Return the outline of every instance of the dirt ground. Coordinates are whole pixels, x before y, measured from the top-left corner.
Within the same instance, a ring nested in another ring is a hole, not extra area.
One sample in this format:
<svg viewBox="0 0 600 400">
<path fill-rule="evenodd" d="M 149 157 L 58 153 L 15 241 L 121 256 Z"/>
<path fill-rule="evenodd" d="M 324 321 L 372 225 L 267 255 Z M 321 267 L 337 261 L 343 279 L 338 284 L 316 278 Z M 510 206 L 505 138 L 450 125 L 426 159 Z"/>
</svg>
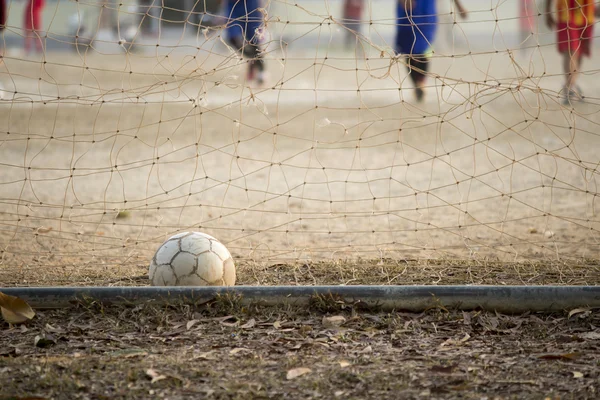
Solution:
<svg viewBox="0 0 600 400">
<path fill-rule="evenodd" d="M 173 234 L 187 230 L 205 231 L 223 241 L 237 259 L 283 261 L 362 258 L 540 261 L 599 258 L 597 180 L 599 118 L 595 80 L 586 73 L 580 79 L 586 83 L 587 101 L 565 107 L 557 96 L 562 80 L 554 48 L 541 48 L 527 59 L 516 60 L 505 53 L 434 58 L 425 103 L 417 104 L 403 64 L 387 55 L 355 57 L 347 53 L 291 50 L 281 62 L 276 51 L 268 59 L 269 83 L 261 89 L 244 83 L 244 65 L 226 53 L 215 38 L 198 48 L 175 49 L 166 54 L 48 54 L 44 60 L 6 56 L 1 77 L 7 95 L 0 105 L 4 117 L 0 122 L 1 188 L 0 241 L 4 265 L 69 264 L 74 260 L 119 267 L 133 260 L 148 260 L 161 242 Z"/>
<path fill-rule="evenodd" d="M 5 324 L 0 332 L 0 392 L 3 399 L 136 399 L 155 398 L 176 399 L 199 398 L 237 399 L 274 398 L 333 398 L 363 399 L 426 398 L 507 399 L 512 398 L 597 399 L 600 379 L 598 370 L 600 312 L 584 309 L 552 315 L 535 314 L 508 316 L 482 312 L 458 312 L 436 309 L 420 314 L 391 313 L 385 314 L 354 310 L 333 302 L 317 301 L 308 309 L 277 309 L 241 308 L 233 298 L 221 298 L 209 304 L 195 306 L 104 308 L 97 304 L 81 304 L 76 309 L 40 312 L 27 326 L 9 328 Z"/>
<path fill-rule="evenodd" d="M 433 57 L 425 102 L 418 105 L 402 61 L 373 48 L 358 57 L 337 51 L 275 50 L 268 57 L 269 81 L 261 89 L 244 83 L 244 66 L 212 37 L 199 45 L 128 54 L 47 54 L 43 60 L 7 52 L 0 70 L 3 97 L 0 108 L 0 286 L 103 286 L 148 285 L 148 263 L 158 246 L 171 235 L 186 230 L 204 231 L 223 241 L 235 257 L 240 285 L 443 284 L 600 285 L 600 235 L 598 189 L 599 82 L 594 76 L 598 53 L 584 64 L 585 101 L 566 106 L 560 103 L 560 62 L 552 47 L 541 46 L 526 57 L 496 51 Z M 0 325 L 0 399 L 231 398 L 551 398 L 598 398 L 600 315 L 597 310 L 566 310 L 562 313 L 508 316 L 476 311 L 465 313 L 439 308 L 420 314 L 382 313 L 319 300 L 308 309 L 242 308 L 233 298 L 219 299 L 207 305 L 130 308 L 83 304 L 71 309 L 42 311 L 25 326 Z"/>
</svg>

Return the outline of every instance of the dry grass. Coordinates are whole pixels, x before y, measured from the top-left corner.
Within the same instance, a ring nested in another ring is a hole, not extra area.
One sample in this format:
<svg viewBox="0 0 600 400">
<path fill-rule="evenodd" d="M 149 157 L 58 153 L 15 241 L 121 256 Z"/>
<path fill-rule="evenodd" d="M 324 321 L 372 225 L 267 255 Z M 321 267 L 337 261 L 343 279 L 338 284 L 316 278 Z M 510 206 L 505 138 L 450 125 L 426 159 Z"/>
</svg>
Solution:
<svg viewBox="0 0 600 400">
<path fill-rule="evenodd" d="M 380 285 L 407 285 L 411 284 L 430 285 L 466 284 L 535 285 L 596 285 L 600 283 L 600 266 L 596 260 L 581 260 L 577 262 L 531 262 L 511 263 L 484 261 L 438 260 L 399 260 L 386 259 L 380 260 L 323 261 L 306 263 L 271 264 L 254 262 L 240 262 L 237 267 L 238 274 L 237 285 L 359 285 L 363 284 Z M 92 264 L 82 264 L 70 263 L 70 265 L 7 265 L 0 267 L 0 280 L 4 286 L 139 286 L 149 285 L 146 264 L 133 263 L 116 267 L 100 263 Z"/>
</svg>

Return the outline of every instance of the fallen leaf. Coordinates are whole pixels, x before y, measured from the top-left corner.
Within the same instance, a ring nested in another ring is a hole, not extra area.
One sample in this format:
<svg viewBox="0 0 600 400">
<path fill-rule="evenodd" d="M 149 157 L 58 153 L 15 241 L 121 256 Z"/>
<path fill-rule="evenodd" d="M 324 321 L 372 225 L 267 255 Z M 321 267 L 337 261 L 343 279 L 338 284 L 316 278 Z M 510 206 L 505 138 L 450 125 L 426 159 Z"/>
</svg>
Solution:
<svg viewBox="0 0 600 400">
<path fill-rule="evenodd" d="M 339 391 L 335 391 L 334 394 L 335 397 L 339 397 L 343 395 L 344 393 L 344 391 L 338 390 Z"/>
<path fill-rule="evenodd" d="M 45 327 L 45 331 L 56 333 L 63 333 L 67 332 L 63 329 L 59 328 L 57 328 L 49 324 L 46 324 Z"/>
<path fill-rule="evenodd" d="M 574 360 L 580 357 L 581 357 L 582 354 L 578 352 L 574 352 L 572 353 L 552 354 L 548 354 L 542 355 L 538 357 L 539 359 L 550 360 Z"/>
<path fill-rule="evenodd" d="M 253 328 L 256 324 L 256 322 L 254 318 L 252 318 L 246 323 L 241 326 L 242 329 L 249 329 Z"/>
<path fill-rule="evenodd" d="M 239 353 L 245 351 L 251 352 L 251 350 L 246 348 L 241 348 L 241 347 L 239 348 L 235 348 L 231 350 L 230 350 L 229 354 L 232 355 L 238 354 Z"/>
<path fill-rule="evenodd" d="M 186 326 L 186 330 L 190 330 L 197 322 L 199 322 L 198 320 L 194 319 L 195 320 L 191 320 L 187 322 Z"/>
<path fill-rule="evenodd" d="M 351 363 L 345 360 L 343 360 L 339 362 L 339 364 L 341 368 L 345 368 L 351 365 Z"/>
<path fill-rule="evenodd" d="M 214 351 L 208 351 L 210 352 L 206 352 L 200 353 L 194 356 L 193 359 L 199 359 L 199 358 L 207 360 L 217 360 L 217 357 Z"/>
<path fill-rule="evenodd" d="M 151 377 L 151 383 L 154 383 L 158 381 L 163 380 L 167 378 L 166 376 L 159 373 L 156 370 L 152 369 L 148 369 L 146 370 L 146 374 L 150 379 Z"/>
<path fill-rule="evenodd" d="M 580 338 L 588 340 L 600 340 L 600 332 L 596 331 L 589 331 L 591 332 L 586 332 L 576 335 Z"/>
<path fill-rule="evenodd" d="M 323 326 L 328 328 L 335 327 L 339 327 L 345 323 L 346 322 L 346 318 L 338 315 L 339 316 L 334 316 L 326 317 L 328 316 L 323 317 L 322 322 Z"/>
<path fill-rule="evenodd" d="M 358 353 L 369 353 L 373 352 L 373 350 L 371 346 L 369 345 L 367 346 L 362 350 Z"/>
<path fill-rule="evenodd" d="M 52 346 L 56 344 L 56 339 L 51 335 L 47 334 L 43 334 L 41 335 L 37 335 L 34 340 L 34 344 L 36 347 L 45 348 Z"/>
<path fill-rule="evenodd" d="M 574 378 L 579 379 L 584 377 L 583 373 L 582 373 L 578 371 L 573 371 L 572 373 Z"/>
<path fill-rule="evenodd" d="M 274 328 L 279 329 L 281 328 L 281 322 L 278 320 L 274 322 L 273 325 Z"/>
<path fill-rule="evenodd" d="M 578 308 L 571 310 L 568 315 L 568 318 L 570 318 L 574 315 L 582 313 L 588 314 L 592 311 L 588 308 Z"/>
<path fill-rule="evenodd" d="M 116 357 L 131 358 L 139 356 L 144 356 L 149 355 L 147 351 L 141 349 L 137 349 L 133 348 L 134 349 L 124 349 L 115 351 L 108 354 L 109 356 Z"/>
<path fill-rule="evenodd" d="M 309 368 L 301 367 L 299 368 L 292 369 L 287 371 L 286 380 L 291 380 L 301 376 L 309 373 L 313 371 Z"/>
<path fill-rule="evenodd" d="M 19 324 L 31 319 L 35 316 L 35 312 L 31 308 L 25 301 L 17 297 L 4 294 L 5 293 L 0 292 L 0 311 L 5 321 L 11 324 Z"/>
<path fill-rule="evenodd" d="M 125 219 L 130 217 L 131 213 L 129 211 L 123 210 L 124 211 L 119 211 L 116 217 L 116 219 Z"/>
</svg>

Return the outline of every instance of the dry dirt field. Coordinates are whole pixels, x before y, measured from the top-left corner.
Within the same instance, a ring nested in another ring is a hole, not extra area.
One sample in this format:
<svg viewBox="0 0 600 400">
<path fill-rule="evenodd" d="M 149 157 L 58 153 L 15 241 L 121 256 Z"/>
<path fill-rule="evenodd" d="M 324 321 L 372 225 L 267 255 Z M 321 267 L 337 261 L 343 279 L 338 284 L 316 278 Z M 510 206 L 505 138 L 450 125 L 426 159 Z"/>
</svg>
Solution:
<svg viewBox="0 0 600 400">
<path fill-rule="evenodd" d="M 184 48 L 157 54 L 82 55 L 51 53 L 43 60 L 7 56 L 3 68 L 4 99 L 0 103 L 1 200 L 0 241 L 5 265 L 57 265 L 103 263 L 107 268 L 144 263 L 163 240 L 178 231 L 201 230 L 219 238 L 239 260 L 281 261 L 359 258 L 497 260 L 506 262 L 598 258 L 597 178 L 598 152 L 598 86 L 591 70 L 582 76 L 588 98 L 566 107 L 558 97 L 561 81 L 553 48 L 543 48 L 528 59 L 514 60 L 504 53 L 435 58 L 425 103 L 416 104 L 402 63 L 384 54 L 356 59 L 347 53 L 291 52 L 281 61 L 275 51 L 268 62 L 270 77 L 264 88 L 248 87 L 244 81 L 244 66 L 209 41 L 200 50 Z"/>
<path fill-rule="evenodd" d="M 245 86 L 243 67 L 211 39 L 199 49 L 188 47 L 127 55 L 49 53 L 44 60 L 8 54 L 0 68 L 3 98 L 0 102 L 0 286 L 95 285 L 147 285 L 147 267 L 154 251 L 168 236 L 184 230 L 202 230 L 224 241 L 236 259 L 240 285 L 394 284 L 453 284 L 596 285 L 600 283 L 597 184 L 600 87 L 592 67 L 600 61 L 595 55 L 582 78 L 587 98 L 570 106 L 561 105 L 559 60 L 552 48 L 542 48 L 527 59 L 513 60 L 505 53 L 435 57 L 425 103 L 416 105 L 404 67 L 386 54 L 370 53 L 357 59 L 340 52 L 291 50 L 285 56 L 277 49 L 268 57 L 269 79 L 263 88 Z M 474 398 L 595 399 L 599 388 L 599 311 L 583 309 L 550 315 L 505 316 L 487 312 L 460 313 L 440 307 L 419 315 L 362 310 L 328 299 L 316 299 L 311 309 L 242 308 L 232 297 L 201 305 L 110 307 L 88 302 L 68 310 L 43 310 L 25 327 L 0 326 L 0 399 L 261 398 Z M 342 315 L 346 322 L 333 328 L 328 317 Z"/>
</svg>

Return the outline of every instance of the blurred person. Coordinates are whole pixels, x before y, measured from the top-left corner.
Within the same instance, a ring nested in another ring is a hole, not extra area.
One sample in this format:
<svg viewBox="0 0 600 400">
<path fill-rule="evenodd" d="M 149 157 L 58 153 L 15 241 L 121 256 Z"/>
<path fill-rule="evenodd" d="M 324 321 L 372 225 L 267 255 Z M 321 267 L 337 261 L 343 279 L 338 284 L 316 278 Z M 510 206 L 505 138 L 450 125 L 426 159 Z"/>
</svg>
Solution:
<svg viewBox="0 0 600 400">
<path fill-rule="evenodd" d="M 343 11 L 343 21 L 342 23 L 345 28 L 344 33 L 344 44 L 347 49 L 351 49 L 356 40 L 357 35 L 360 34 L 362 13 L 364 4 L 364 0 L 344 0 Z"/>
<path fill-rule="evenodd" d="M 0 0 L 0 64 L 4 63 L 3 62 L 4 46 L 4 40 L 3 33 L 5 28 L 7 16 L 6 4 L 6 0 Z"/>
<path fill-rule="evenodd" d="M 519 3 L 519 16 L 520 38 L 520 46 L 524 47 L 529 40 L 530 36 L 534 34 L 535 29 L 536 25 L 537 7 L 534 0 L 520 0 Z"/>
<path fill-rule="evenodd" d="M 435 38 L 438 22 L 436 0 L 398 0 L 397 7 L 397 18 L 395 48 L 396 53 L 407 56 L 407 64 L 410 78 L 414 84 L 417 101 L 422 101 L 424 97 L 424 89 L 426 77 L 429 67 L 429 59 L 432 52 L 431 47 Z M 459 0 L 449 0 L 454 2 L 461 18 L 466 18 L 467 12 Z"/>
<path fill-rule="evenodd" d="M 43 52 L 42 40 L 39 32 L 43 29 L 42 22 L 42 16 L 43 8 L 45 4 L 45 0 L 28 0 L 24 15 L 25 41 L 24 47 L 27 55 L 31 52 L 32 44 L 35 40 L 36 51 L 39 53 Z"/>
<path fill-rule="evenodd" d="M 263 14 L 264 10 L 261 0 L 224 0 L 226 9 L 226 23 L 225 28 L 226 40 L 230 46 L 240 53 L 248 60 L 247 81 L 255 81 L 260 85 L 264 84 L 265 65 L 263 57 L 263 53 L 262 40 L 264 28 Z"/>
<path fill-rule="evenodd" d="M 562 92 L 565 104 L 569 104 L 572 100 L 583 99 L 583 94 L 581 90 L 576 84 L 580 70 L 583 56 L 591 57 L 594 18 L 599 15 L 594 0 L 556 0 L 555 8 L 553 6 L 554 0 L 546 0 L 546 24 L 550 30 L 556 30 L 558 51 L 562 56 L 562 62 L 565 75 L 565 84 Z"/>
</svg>

